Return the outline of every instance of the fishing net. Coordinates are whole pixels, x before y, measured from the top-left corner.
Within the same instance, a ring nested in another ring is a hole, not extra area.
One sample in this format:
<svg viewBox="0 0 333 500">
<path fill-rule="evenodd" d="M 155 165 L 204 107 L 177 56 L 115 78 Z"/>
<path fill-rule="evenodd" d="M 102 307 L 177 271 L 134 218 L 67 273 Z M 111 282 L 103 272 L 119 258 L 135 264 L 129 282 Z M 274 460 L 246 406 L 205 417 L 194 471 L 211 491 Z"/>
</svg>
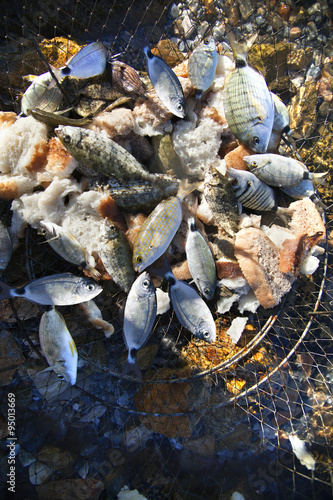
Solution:
<svg viewBox="0 0 333 500">
<path fill-rule="evenodd" d="M 122 336 L 122 319 L 126 297 L 112 281 L 105 283 L 103 293 L 95 299 L 105 321 L 113 325 L 114 333 L 108 338 L 88 321 L 77 306 L 60 308 L 76 344 L 80 360 L 77 383 L 70 388 L 51 371 L 36 375 L 46 365 L 38 341 L 39 320 L 45 308 L 18 298 L 1 303 L 1 482 L 1 499 L 8 493 L 11 437 L 7 429 L 9 394 L 15 394 L 15 498 L 115 498 L 122 488 L 136 489 L 147 498 L 194 499 L 230 498 L 237 491 L 247 498 L 326 498 L 332 495 L 333 383 L 331 306 L 333 291 L 331 231 L 332 227 L 330 173 L 327 186 L 319 191 L 326 206 L 325 219 L 328 236 L 318 270 L 311 276 L 300 276 L 277 308 L 249 314 L 249 320 L 239 342 L 233 345 L 226 332 L 237 313 L 214 314 L 217 326 L 217 341 L 211 345 L 190 337 L 181 327 L 172 310 L 158 318 L 146 346 L 137 353 L 143 381 L 120 376 L 127 356 Z M 45 42 L 49 48 L 48 62 L 52 64 L 52 50 L 61 36 L 65 62 L 72 41 L 82 44 L 101 39 L 112 53 L 139 71 L 145 71 L 144 56 L 138 41 L 148 37 L 153 46 L 164 40 L 173 41 L 158 45 L 163 54 L 174 50 L 176 64 L 194 48 L 198 34 L 202 37 L 211 32 L 224 51 L 228 26 L 249 34 L 255 29 L 260 34 L 252 50 L 256 64 L 265 75 L 269 87 L 287 103 L 297 98 L 296 147 L 311 171 L 330 171 L 332 136 L 332 65 L 331 10 L 326 2 L 234 2 L 215 0 L 188 0 L 183 3 L 126 1 L 120 2 L 48 0 L 35 2 L 2 2 L 0 61 L 0 102 L 2 111 L 20 111 L 20 97 L 26 88 L 22 76 L 30 74 L 38 75 L 46 71 L 38 45 Z M 17 284 L 54 273 L 79 271 L 55 254 L 38 232 L 28 226 L 2 279 Z M 2 220 L 11 225 L 10 201 L 1 201 Z M 298 61 L 291 57 L 291 46 L 298 40 Z M 301 84 L 293 86 L 291 80 L 299 77 Z M 312 78 L 304 79 L 310 68 Z M 326 92 L 317 90 L 325 84 Z"/>
</svg>

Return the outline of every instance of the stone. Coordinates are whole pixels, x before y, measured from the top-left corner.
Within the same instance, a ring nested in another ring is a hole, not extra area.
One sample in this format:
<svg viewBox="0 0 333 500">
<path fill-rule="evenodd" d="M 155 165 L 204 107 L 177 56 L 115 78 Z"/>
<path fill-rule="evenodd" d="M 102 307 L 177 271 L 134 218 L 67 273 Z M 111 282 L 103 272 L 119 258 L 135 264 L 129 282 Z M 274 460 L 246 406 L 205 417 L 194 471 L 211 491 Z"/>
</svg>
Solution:
<svg viewBox="0 0 333 500">
<path fill-rule="evenodd" d="M 287 63 L 290 70 L 301 71 L 305 69 L 310 63 L 313 57 L 313 50 L 311 47 L 307 47 L 304 49 L 300 49 L 292 50 L 287 56 Z"/>
<path fill-rule="evenodd" d="M 101 481 L 94 478 L 89 478 L 85 479 L 66 479 L 57 481 L 53 481 L 46 484 L 41 485 L 36 488 L 38 499 L 42 500 L 54 498 L 66 500 L 97 500 L 104 489 L 103 483 Z"/>
<path fill-rule="evenodd" d="M 297 39 L 301 36 L 302 32 L 301 28 L 297 26 L 290 28 L 290 37 L 292 40 L 296 40 Z"/>
<path fill-rule="evenodd" d="M 300 134 L 305 138 L 309 137 L 316 126 L 316 110 L 317 100 L 316 81 L 312 79 L 307 79 L 303 86 L 299 87 L 295 96 L 292 97 L 290 105 L 288 108 L 290 117 L 290 128 Z"/>
<path fill-rule="evenodd" d="M 161 58 L 172 68 L 182 62 L 185 58 L 180 49 L 178 49 L 176 44 L 169 39 L 161 39 L 158 43 L 152 50 L 153 54 Z"/>
<path fill-rule="evenodd" d="M 188 440 L 183 443 L 183 447 L 195 453 L 195 454 L 209 457 L 214 455 L 215 449 L 215 444 L 216 438 L 212 435 L 206 435 L 196 439 Z"/>
<path fill-rule="evenodd" d="M 0 386 L 5 386 L 9 384 L 12 380 L 17 368 L 14 367 L 24 363 L 25 359 L 18 344 L 13 337 L 12 332 L 4 329 L 0 331 L 0 350 L 1 354 L 0 361 Z"/>
<path fill-rule="evenodd" d="M 74 465 L 77 459 L 77 455 L 71 451 L 61 447 L 52 445 L 46 445 L 38 452 L 37 456 L 37 460 L 47 465 L 51 468 L 57 471 L 61 472 L 65 474 L 71 474 L 74 469 Z"/>
<path fill-rule="evenodd" d="M 43 463 L 42 462 L 34 461 L 29 467 L 29 476 L 30 482 L 34 485 L 40 485 L 48 481 L 52 474 L 52 469 Z"/>
</svg>

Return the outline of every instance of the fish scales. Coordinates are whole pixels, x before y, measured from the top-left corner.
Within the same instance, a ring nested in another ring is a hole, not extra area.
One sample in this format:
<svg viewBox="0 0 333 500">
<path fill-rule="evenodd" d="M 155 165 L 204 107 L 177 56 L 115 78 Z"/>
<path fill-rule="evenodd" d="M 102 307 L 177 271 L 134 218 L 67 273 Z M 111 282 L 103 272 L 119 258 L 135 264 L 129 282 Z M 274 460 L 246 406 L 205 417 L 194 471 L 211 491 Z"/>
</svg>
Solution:
<svg viewBox="0 0 333 500">
<path fill-rule="evenodd" d="M 230 183 L 220 172 L 211 166 L 206 175 L 204 183 L 204 196 L 214 216 L 216 223 L 227 232 L 230 236 L 234 236 L 238 229 L 239 219 L 239 211 L 237 199 Z"/>
<path fill-rule="evenodd" d="M 137 364 L 136 357 L 137 352 L 146 342 L 151 332 L 157 313 L 157 301 L 155 288 L 151 279 L 147 272 L 143 272 L 134 282 L 129 292 L 126 303 L 124 313 L 124 320 L 123 329 L 124 339 L 128 352 L 128 357 L 127 362 L 122 374 L 124 375 L 132 369 L 137 374 L 138 378 L 143 379 Z"/>
<path fill-rule="evenodd" d="M 189 57 L 188 68 L 188 73 L 190 80 L 196 91 L 196 97 L 200 98 L 203 92 L 209 88 L 212 85 L 217 64 L 217 54 L 215 42 L 213 37 L 209 37 L 209 38 L 200 43 Z"/>
<path fill-rule="evenodd" d="M 63 316 L 59 313 L 53 308 L 43 314 L 40 321 L 39 330 L 39 339 L 43 353 L 50 367 L 43 371 L 53 370 L 62 379 L 74 385 L 76 381 L 77 371 L 77 360 L 78 358 L 76 346 L 68 330 Z"/>
<path fill-rule="evenodd" d="M 254 210 L 271 211 L 277 207 L 275 193 L 273 189 L 258 179 L 255 175 L 250 172 L 241 170 L 234 169 L 229 167 L 228 170 L 228 176 L 232 179 L 231 184 L 237 199 L 245 208 L 254 209 Z"/>
<path fill-rule="evenodd" d="M 167 181 L 146 171 L 140 163 L 124 148 L 111 139 L 103 136 L 97 132 L 79 127 L 67 126 L 59 126 L 55 131 L 59 139 L 72 156 L 84 165 L 95 170 L 100 173 L 108 176 L 112 175 L 117 178 L 125 180 L 138 179 L 145 180 L 164 188 L 169 185 L 172 181 Z"/>
<path fill-rule="evenodd" d="M 135 278 L 135 274 L 132 264 L 132 253 L 127 240 L 119 228 L 118 229 L 115 225 L 109 224 L 106 219 L 101 225 L 99 246 L 98 247 L 98 253 L 106 270 L 117 285 L 124 291 L 128 293 Z"/>
<path fill-rule="evenodd" d="M 256 35 L 249 40 L 244 44 L 237 42 L 232 32 L 229 32 L 229 39 L 234 54 L 236 68 L 226 77 L 225 88 L 224 111 L 230 129 L 239 140 L 253 151 L 257 153 L 263 153 L 267 150 L 272 130 L 274 119 L 274 106 L 272 96 L 262 75 L 247 64 L 246 59 L 247 52 L 252 43 Z"/>
<path fill-rule="evenodd" d="M 196 188 L 199 184 L 185 185 L 181 184 L 177 196 L 171 197 L 158 204 L 142 225 L 135 241 L 133 253 L 133 266 L 136 271 L 140 272 L 158 259 L 166 251 L 177 231 L 180 225 L 182 218 L 182 199 Z"/>
</svg>

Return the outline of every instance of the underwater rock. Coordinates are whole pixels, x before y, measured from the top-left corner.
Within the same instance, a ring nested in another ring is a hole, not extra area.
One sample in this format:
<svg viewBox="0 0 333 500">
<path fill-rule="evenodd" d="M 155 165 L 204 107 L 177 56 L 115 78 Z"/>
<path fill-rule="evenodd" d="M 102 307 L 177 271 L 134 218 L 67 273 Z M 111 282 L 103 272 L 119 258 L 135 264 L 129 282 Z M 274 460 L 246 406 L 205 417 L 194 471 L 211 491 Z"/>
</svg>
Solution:
<svg viewBox="0 0 333 500">
<path fill-rule="evenodd" d="M 39 500 L 44 500 L 48 498 L 53 498 L 77 500 L 97 500 L 104 489 L 103 483 L 101 481 L 94 478 L 89 478 L 85 479 L 66 479 L 57 481 L 53 481 L 43 485 L 41 485 L 36 488 L 37 494 Z"/>
<path fill-rule="evenodd" d="M 15 366 L 24 363 L 25 359 L 21 352 L 21 350 L 10 331 L 4 329 L 0 331 L 0 350 L 1 354 L 0 361 L 0 367 L 1 371 L 0 376 L 0 386 L 4 386 L 9 384 L 11 382 L 16 370 Z"/>
<path fill-rule="evenodd" d="M 52 474 L 52 469 L 43 463 L 42 462 L 34 461 L 29 467 L 29 478 L 31 483 L 35 485 L 40 485 L 48 481 Z"/>
<path fill-rule="evenodd" d="M 51 468 L 64 474 L 71 474 L 74 469 L 74 464 L 77 459 L 77 455 L 69 450 L 52 445 L 46 445 L 39 451 L 37 456 L 37 460 L 47 465 Z"/>
<path fill-rule="evenodd" d="M 185 60 L 185 57 L 181 51 L 180 51 L 175 43 L 169 39 L 161 39 L 155 47 L 150 50 L 155 55 L 161 58 L 172 68 L 180 63 Z"/>
<path fill-rule="evenodd" d="M 309 77 L 302 86 L 297 89 L 296 95 L 292 97 L 290 105 L 288 108 L 290 117 L 290 128 L 294 130 L 304 138 L 308 138 L 316 127 L 316 112 L 317 98 L 316 81 Z"/>
</svg>

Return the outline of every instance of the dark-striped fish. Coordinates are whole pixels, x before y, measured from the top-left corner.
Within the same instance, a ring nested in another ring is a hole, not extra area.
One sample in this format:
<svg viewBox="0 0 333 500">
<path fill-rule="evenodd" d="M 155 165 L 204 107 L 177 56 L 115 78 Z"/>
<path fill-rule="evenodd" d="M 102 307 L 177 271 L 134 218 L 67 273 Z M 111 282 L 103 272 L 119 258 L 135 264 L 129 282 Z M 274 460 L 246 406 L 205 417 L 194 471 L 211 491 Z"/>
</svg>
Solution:
<svg viewBox="0 0 333 500">
<path fill-rule="evenodd" d="M 151 279 L 147 272 L 143 272 L 134 282 L 129 292 L 126 303 L 124 313 L 123 334 L 125 343 L 128 350 L 128 358 L 124 369 L 121 375 L 126 375 L 130 370 L 134 371 L 139 379 L 143 379 L 136 359 L 137 351 L 145 344 L 150 334 L 156 317 L 157 309 L 157 304 L 155 288 Z"/>
<path fill-rule="evenodd" d="M 229 166 L 227 173 L 228 177 L 232 179 L 231 184 L 233 190 L 238 201 L 246 208 L 262 211 L 273 211 L 277 208 L 275 192 L 272 188 L 258 179 L 255 175 L 248 171 L 234 169 Z"/>
<path fill-rule="evenodd" d="M 215 168 L 211 166 L 206 173 L 204 184 L 204 196 L 212 212 L 217 225 L 224 229 L 229 236 L 233 237 L 238 230 L 239 218 L 239 211 L 237 199 L 231 186 L 230 181 Z"/>
<path fill-rule="evenodd" d="M 188 185 L 181 184 L 177 196 L 170 197 L 158 204 L 142 225 L 134 244 L 133 255 L 133 267 L 139 273 L 149 266 L 165 253 L 176 233 L 182 220 L 182 202 L 185 197 L 198 187 L 199 183 Z"/>
<path fill-rule="evenodd" d="M 44 355 L 49 365 L 51 365 L 42 372 L 53 370 L 61 380 L 64 380 L 72 385 L 75 385 L 77 374 L 77 366 L 78 356 L 76 347 L 73 339 L 68 330 L 63 316 L 53 307 L 44 313 L 41 318 L 39 328 L 39 338 L 41 347 Z"/>
</svg>

